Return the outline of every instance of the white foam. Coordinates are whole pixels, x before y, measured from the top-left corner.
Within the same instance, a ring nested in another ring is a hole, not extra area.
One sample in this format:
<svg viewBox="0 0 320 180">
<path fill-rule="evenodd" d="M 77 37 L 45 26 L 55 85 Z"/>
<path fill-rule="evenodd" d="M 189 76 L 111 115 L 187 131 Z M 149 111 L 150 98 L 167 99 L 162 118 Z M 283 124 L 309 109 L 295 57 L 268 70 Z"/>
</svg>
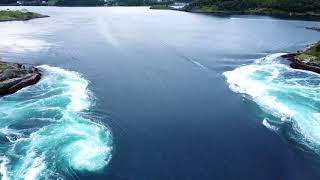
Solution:
<svg viewBox="0 0 320 180">
<path fill-rule="evenodd" d="M 95 172 L 104 168 L 109 162 L 111 158 L 112 144 L 112 137 L 110 132 L 103 125 L 80 116 L 78 112 L 89 108 L 91 103 L 88 93 L 87 87 L 89 83 L 78 73 L 46 65 L 38 66 L 46 72 L 41 81 L 34 86 L 14 94 L 7 98 L 2 99 L 2 103 L 0 103 L 0 109 L 6 110 L 7 116 L 0 116 L 0 122 L 6 126 L 0 129 L 0 132 L 7 135 L 9 140 L 11 135 L 20 136 L 19 130 L 6 128 L 13 124 L 18 125 L 20 121 L 24 122 L 27 120 L 46 118 L 46 124 L 27 129 L 32 134 L 17 140 L 11 139 L 12 146 L 10 153 L 17 157 L 7 173 L 12 179 L 44 179 L 55 177 L 63 177 L 63 173 L 69 173 L 70 169 L 81 171 L 86 171 Z M 5 169 L 6 162 L 3 161 L 0 169 L 1 173 L 6 173 Z M 60 89 L 57 92 L 51 93 L 52 89 Z M 53 109 L 58 109 L 57 114 L 56 111 L 49 111 Z M 38 91 L 41 95 L 34 93 Z M 54 119 L 48 121 L 47 118 Z"/>
<path fill-rule="evenodd" d="M 223 75 L 228 79 L 226 79 L 229 84 L 229 87 L 234 91 L 240 93 L 244 93 L 250 95 L 255 98 L 256 97 L 261 97 L 265 92 L 267 88 L 267 84 L 260 84 L 259 82 L 251 81 L 249 75 L 259 69 L 259 67 L 255 65 L 249 65 L 247 66 L 243 66 L 236 69 L 235 70 L 223 73 Z"/>
<path fill-rule="evenodd" d="M 111 152 L 111 148 L 102 144 L 100 143 L 102 142 L 98 142 L 87 140 L 79 140 L 81 141 L 77 141 L 68 147 L 68 151 L 73 154 L 70 158 L 69 161 L 70 165 L 75 169 L 80 170 L 95 171 L 101 169 L 107 164 L 108 164 L 109 158 L 104 157 L 105 154 L 110 154 Z M 74 151 L 75 152 L 70 152 L 70 151 Z"/>
<path fill-rule="evenodd" d="M 230 89 L 235 92 L 249 95 L 264 111 L 277 117 L 281 120 L 288 120 L 293 121 L 296 126 L 293 130 L 298 132 L 310 141 L 319 144 L 320 140 L 320 108 L 315 104 L 319 104 L 319 98 L 320 90 L 318 86 L 314 85 L 314 81 L 320 81 L 320 75 L 314 73 L 301 70 L 292 69 L 286 65 L 279 62 L 281 54 L 277 53 L 257 60 L 255 63 L 239 67 L 232 71 L 223 73 L 229 85 Z M 265 120 L 262 123 L 268 128 L 275 130 L 275 127 Z M 310 84 L 306 82 L 310 80 Z"/>
<path fill-rule="evenodd" d="M 257 64 L 252 64 L 239 67 L 232 71 L 226 72 L 222 74 L 225 76 L 230 88 L 234 91 L 239 93 L 243 93 L 251 96 L 260 106 L 266 110 L 275 114 L 280 117 L 285 116 L 292 116 L 296 113 L 278 101 L 276 97 L 268 94 L 274 87 L 270 85 L 271 81 L 279 77 L 280 73 L 278 67 L 282 68 L 287 65 L 278 64 L 277 60 L 277 64 L 271 63 L 276 59 L 280 57 L 284 53 L 279 53 L 270 55 L 263 59 L 267 60 L 266 64 L 262 64 L 261 58 L 256 62 Z M 262 72 L 269 73 L 269 76 L 264 76 L 258 77 L 259 73 L 257 72 Z M 267 77 L 266 80 L 260 79 L 258 78 L 264 78 Z"/>
<path fill-rule="evenodd" d="M 269 83 L 276 79 L 276 77 L 277 79 L 280 73 L 278 69 L 274 68 L 275 69 L 271 70 L 271 75 L 268 80 Z"/>
<path fill-rule="evenodd" d="M 264 119 L 262 122 L 263 125 L 267 128 L 273 131 L 278 131 L 278 128 L 277 127 L 270 124 L 268 120 L 269 119 Z"/>
<path fill-rule="evenodd" d="M 0 131 L 0 133 L 6 134 L 7 135 L 12 134 L 16 135 L 20 135 L 22 134 L 13 129 L 11 129 L 7 127 L 3 128 L 1 128 Z"/>
<path fill-rule="evenodd" d="M 107 130 L 101 125 L 95 123 L 89 124 L 78 123 L 71 126 L 67 126 L 65 130 L 68 134 L 72 134 L 77 137 L 82 137 L 82 138 L 66 146 L 61 150 L 62 154 L 68 154 L 65 158 L 69 165 L 75 169 L 79 170 L 96 171 L 101 169 L 107 165 L 110 159 L 111 155 L 112 147 L 108 145 L 106 139 L 111 139 L 111 134 L 109 134 Z"/>
<path fill-rule="evenodd" d="M 89 108 L 90 104 L 87 88 L 88 84 L 89 84 L 88 81 L 83 78 L 82 78 L 80 74 L 72 71 L 68 71 L 61 68 L 48 66 L 49 65 L 41 65 L 43 66 L 39 66 L 39 68 L 42 68 L 51 73 L 62 75 L 67 77 L 69 78 L 63 79 L 64 83 L 68 85 L 68 90 L 64 92 L 64 93 L 70 97 L 71 101 L 69 105 L 70 110 L 75 111 L 81 111 L 86 109 Z"/>
<path fill-rule="evenodd" d="M 199 62 L 194 60 L 190 60 L 190 61 L 202 69 L 208 69 L 208 68 Z"/>
<path fill-rule="evenodd" d="M 42 170 L 44 170 L 46 167 L 41 157 L 36 157 L 33 162 L 33 163 L 30 168 L 26 171 L 24 178 L 26 180 L 32 180 L 39 179 L 36 177 L 38 177 Z"/>
<path fill-rule="evenodd" d="M 22 135 L 22 134 L 13 129 L 10 129 L 6 127 L 5 128 L 1 128 L 0 130 L 0 134 L 1 133 L 7 136 L 4 136 L 12 143 L 13 143 L 19 140 Z M 15 136 L 12 136 L 13 135 Z"/>
<path fill-rule="evenodd" d="M 274 53 L 276 54 L 272 54 L 268 55 L 265 57 L 255 60 L 255 63 L 258 64 L 272 64 L 277 63 L 275 64 L 279 63 L 279 58 L 287 53 Z"/>
<path fill-rule="evenodd" d="M 8 173 L 6 165 L 9 163 L 9 159 L 5 156 L 2 156 L 1 159 L 2 161 L 0 165 L 0 172 L 2 176 L 1 180 L 9 180 Z"/>
</svg>

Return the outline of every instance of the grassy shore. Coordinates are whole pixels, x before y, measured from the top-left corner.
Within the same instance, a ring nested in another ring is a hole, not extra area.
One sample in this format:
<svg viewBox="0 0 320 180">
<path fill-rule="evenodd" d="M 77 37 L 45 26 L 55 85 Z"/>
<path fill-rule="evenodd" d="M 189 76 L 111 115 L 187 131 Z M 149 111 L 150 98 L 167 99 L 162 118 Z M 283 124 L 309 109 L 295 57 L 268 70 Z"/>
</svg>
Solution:
<svg viewBox="0 0 320 180">
<path fill-rule="evenodd" d="M 318 66 L 320 67 L 320 42 L 317 43 L 313 45 L 312 45 L 300 54 L 296 56 L 299 61 L 304 63 L 307 64 Z"/>
<path fill-rule="evenodd" d="M 11 21 L 24 20 L 28 20 L 38 18 L 49 17 L 38 13 L 31 12 L 25 11 L 27 12 L 15 10 L 0 10 L 0 21 Z"/>
<path fill-rule="evenodd" d="M 156 4 L 158 5 L 153 5 L 149 8 L 151 9 L 160 10 L 170 10 L 174 8 L 172 8 L 168 5 L 162 4 Z"/>
<path fill-rule="evenodd" d="M 2 64 L 0 64 L 0 73 L 1 73 L 8 67 Z"/>
<path fill-rule="evenodd" d="M 216 15 L 262 15 L 287 18 L 305 19 L 309 19 L 320 20 L 320 13 L 310 12 L 298 13 L 300 12 L 288 12 L 280 10 L 273 9 L 267 8 L 260 8 L 243 10 L 239 11 L 221 10 L 216 7 L 215 5 L 211 6 L 191 7 L 186 7 L 182 10 L 189 12 L 204 13 L 210 13 Z"/>
</svg>

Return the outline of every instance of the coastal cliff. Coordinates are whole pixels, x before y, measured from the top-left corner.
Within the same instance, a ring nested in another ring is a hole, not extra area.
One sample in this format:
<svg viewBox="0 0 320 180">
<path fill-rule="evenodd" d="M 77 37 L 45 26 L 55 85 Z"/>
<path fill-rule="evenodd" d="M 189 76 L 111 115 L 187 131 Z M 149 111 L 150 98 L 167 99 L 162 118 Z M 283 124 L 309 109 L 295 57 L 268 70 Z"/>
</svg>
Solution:
<svg viewBox="0 0 320 180">
<path fill-rule="evenodd" d="M 0 96 L 11 94 L 12 94 L 20 90 L 25 87 L 35 84 L 41 79 L 41 71 L 35 67 L 34 67 L 30 65 L 17 63 L 13 63 L 1 62 L 0 60 Z"/>
</svg>

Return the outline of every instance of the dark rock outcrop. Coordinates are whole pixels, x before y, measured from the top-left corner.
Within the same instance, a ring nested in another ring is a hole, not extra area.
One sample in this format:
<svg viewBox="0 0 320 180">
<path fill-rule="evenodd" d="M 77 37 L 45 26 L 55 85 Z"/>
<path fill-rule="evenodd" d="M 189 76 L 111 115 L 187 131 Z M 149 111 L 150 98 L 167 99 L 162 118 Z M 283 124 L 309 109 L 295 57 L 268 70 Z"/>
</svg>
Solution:
<svg viewBox="0 0 320 180">
<path fill-rule="evenodd" d="M 300 52 L 296 53 L 294 53 L 283 55 L 282 58 L 284 58 L 290 61 L 291 63 L 290 62 L 290 67 L 294 68 L 295 69 L 300 69 L 314 72 L 319 73 L 320 73 L 320 67 L 316 65 L 312 65 L 301 62 L 297 57 L 297 56 L 302 53 Z"/>
<path fill-rule="evenodd" d="M 292 63 L 291 62 L 290 67 L 291 67 L 295 69 L 300 69 L 314 72 L 319 73 L 320 73 L 320 67 L 316 66 L 308 65 L 297 61 Z"/>
<path fill-rule="evenodd" d="M 35 67 L 26 64 L 12 63 L 0 62 L 0 96 L 11 94 L 12 94 L 18 91 L 27 86 L 29 86 L 37 83 L 41 78 L 41 74 L 40 70 Z"/>
<path fill-rule="evenodd" d="M 306 29 L 317 31 L 320 31 L 320 27 L 306 27 Z"/>
</svg>

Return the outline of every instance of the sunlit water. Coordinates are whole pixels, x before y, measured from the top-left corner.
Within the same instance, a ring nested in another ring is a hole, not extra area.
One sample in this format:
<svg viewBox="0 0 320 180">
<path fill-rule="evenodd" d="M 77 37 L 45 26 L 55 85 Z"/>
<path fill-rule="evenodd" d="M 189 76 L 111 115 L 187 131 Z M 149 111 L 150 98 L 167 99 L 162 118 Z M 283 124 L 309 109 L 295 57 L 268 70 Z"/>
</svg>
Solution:
<svg viewBox="0 0 320 180">
<path fill-rule="evenodd" d="M 292 69 L 280 58 L 281 54 L 298 50 L 320 39 L 320 33 L 304 29 L 304 26 L 313 26 L 318 22 L 273 19 L 269 17 L 244 16 L 218 17 L 174 11 L 153 11 L 145 7 L 63 8 L 54 7 L 9 7 L 13 9 L 27 9 L 49 15 L 51 17 L 23 22 L 0 22 L 0 57 L 7 61 L 31 63 L 37 65 L 45 74 L 38 84 L 24 89 L 15 94 L 0 98 L 0 172 L 3 179 L 202 179 L 319 179 L 319 128 L 319 74 Z"/>
</svg>

